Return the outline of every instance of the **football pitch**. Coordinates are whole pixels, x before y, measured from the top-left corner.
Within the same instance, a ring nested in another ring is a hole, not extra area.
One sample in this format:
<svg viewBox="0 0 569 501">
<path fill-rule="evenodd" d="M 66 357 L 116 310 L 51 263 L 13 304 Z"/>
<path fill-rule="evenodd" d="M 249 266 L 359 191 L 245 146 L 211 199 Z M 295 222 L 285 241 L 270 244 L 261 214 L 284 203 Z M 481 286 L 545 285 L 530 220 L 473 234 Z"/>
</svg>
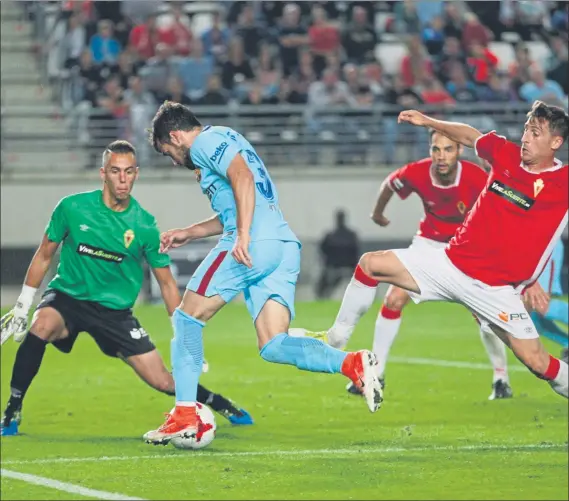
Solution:
<svg viewBox="0 0 569 501">
<path fill-rule="evenodd" d="M 204 330 L 205 354 L 211 369 L 200 380 L 209 389 L 231 398 L 251 412 L 256 425 L 236 428 L 217 415 L 217 439 L 203 451 L 185 451 L 148 445 L 140 439 L 143 433 L 160 425 L 174 400 L 144 385 L 126 364 L 103 356 L 88 335 L 81 335 L 71 355 L 65 355 L 48 346 L 42 367 L 27 396 L 23 410 L 22 436 L 2 437 L 1 499 L 502 499 L 568 499 L 568 401 L 555 394 L 546 383 L 535 378 L 509 354 L 513 400 L 487 401 L 491 388 L 491 370 L 473 318 L 463 307 L 450 304 L 410 305 L 404 313 L 401 331 L 395 342 L 387 369 L 385 402 L 377 414 L 370 414 L 363 399 L 346 394 L 344 376 L 304 373 L 292 367 L 267 364 L 259 357 L 253 327 L 243 304 L 228 305 Z M 142 306 L 135 312 L 169 364 L 170 324 L 163 306 Z M 337 302 L 299 303 L 294 326 L 322 329 L 331 325 L 338 308 Z M 349 349 L 370 348 L 377 308 L 365 315 L 350 343 Z M 17 345 L 12 340 L 2 347 L 1 406 L 8 399 L 10 375 Z M 556 357 L 560 347 L 544 341 Z"/>
</svg>

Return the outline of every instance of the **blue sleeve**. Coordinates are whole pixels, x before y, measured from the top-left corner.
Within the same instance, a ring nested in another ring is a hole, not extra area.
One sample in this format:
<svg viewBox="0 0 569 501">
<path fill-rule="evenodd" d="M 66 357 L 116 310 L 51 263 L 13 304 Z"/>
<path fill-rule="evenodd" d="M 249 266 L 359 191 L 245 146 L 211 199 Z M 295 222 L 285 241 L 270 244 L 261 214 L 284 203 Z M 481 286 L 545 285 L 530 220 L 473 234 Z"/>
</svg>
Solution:
<svg viewBox="0 0 569 501">
<path fill-rule="evenodd" d="M 227 171 L 233 159 L 241 150 L 239 144 L 228 136 L 225 136 L 219 133 L 206 133 L 197 137 L 190 150 L 191 161 L 199 168 L 206 168 L 227 179 Z"/>
<path fill-rule="evenodd" d="M 101 46 L 99 37 L 96 35 L 92 37 L 90 45 L 93 61 L 97 63 L 101 62 L 102 58 L 101 50 Z"/>
</svg>

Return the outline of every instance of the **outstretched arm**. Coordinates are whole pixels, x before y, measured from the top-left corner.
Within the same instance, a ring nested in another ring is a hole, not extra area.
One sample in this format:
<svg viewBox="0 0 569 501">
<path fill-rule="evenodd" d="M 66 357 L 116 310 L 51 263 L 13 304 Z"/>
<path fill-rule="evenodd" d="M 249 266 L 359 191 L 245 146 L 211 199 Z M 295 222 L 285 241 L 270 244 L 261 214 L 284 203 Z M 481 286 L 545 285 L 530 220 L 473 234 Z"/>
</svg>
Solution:
<svg viewBox="0 0 569 501">
<path fill-rule="evenodd" d="M 469 125 L 458 122 L 450 122 L 434 119 L 415 110 L 406 110 L 401 112 L 398 118 L 398 123 L 409 123 L 413 125 L 420 126 L 433 129 L 454 141 L 468 147 L 473 148 L 477 139 L 483 134 Z"/>
<path fill-rule="evenodd" d="M 217 214 L 205 220 L 183 228 L 179 228 L 166 231 L 160 235 L 160 252 L 165 254 L 169 249 L 179 247 L 185 245 L 191 241 L 205 238 L 223 233 L 223 227 Z"/>
</svg>

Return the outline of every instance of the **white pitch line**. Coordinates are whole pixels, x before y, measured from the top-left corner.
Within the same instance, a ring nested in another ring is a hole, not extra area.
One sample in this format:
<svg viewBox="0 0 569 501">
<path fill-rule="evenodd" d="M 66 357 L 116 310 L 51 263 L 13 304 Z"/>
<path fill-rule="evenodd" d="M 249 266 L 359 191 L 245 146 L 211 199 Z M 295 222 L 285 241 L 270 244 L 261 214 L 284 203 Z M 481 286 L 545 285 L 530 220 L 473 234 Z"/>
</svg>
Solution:
<svg viewBox="0 0 569 501">
<path fill-rule="evenodd" d="M 213 459 L 219 457 L 287 456 L 343 456 L 367 454 L 400 453 L 429 452 L 443 452 L 490 451 L 530 450 L 566 448 L 568 444 L 553 444 L 543 443 L 541 444 L 500 444 L 453 446 L 442 446 L 407 448 L 399 447 L 369 448 L 331 449 L 297 450 L 279 450 L 227 452 L 194 452 L 186 455 L 180 454 L 158 454 L 134 456 L 71 457 L 67 458 L 38 459 L 30 460 L 14 460 L 2 461 L 2 465 L 19 465 L 92 462 L 111 461 L 122 461 L 139 460 L 200 458 Z"/>
<path fill-rule="evenodd" d="M 144 498 L 131 497 L 111 492 L 96 490 L 77 485 L 39 476 L 2 469 L 0 471 L 0 476 L 20 480 L 25 482 L 74 494 L 104 500 L 141 500 Z"/>
<path fill-rule="evenodd" d="M 429 365 L 434 366 L 460 368 L 469 369 L 476 369 L 491 370 L 492 368 L 490 365 L 482 363 L 477 363 L 458 361 L 454 361 L 426 358 L 419 358 L 397 357 L 389 357 L 388 362 L 392 362 L 404 364 Z M 528 369 L 520 365 L 508 366 L 508 371 L 525 372 L 529 372 Z"/>
</svg>

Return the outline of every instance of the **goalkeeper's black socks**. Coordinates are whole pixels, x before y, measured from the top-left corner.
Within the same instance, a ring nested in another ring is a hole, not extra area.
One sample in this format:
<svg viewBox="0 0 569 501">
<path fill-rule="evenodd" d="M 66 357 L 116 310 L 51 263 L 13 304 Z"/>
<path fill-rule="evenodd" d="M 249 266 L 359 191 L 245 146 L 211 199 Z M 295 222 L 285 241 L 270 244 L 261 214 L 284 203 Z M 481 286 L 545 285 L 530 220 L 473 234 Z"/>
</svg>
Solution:
<svg viewBox="0 0 569 501">
<path fill-rule="evenodd" d="M 197 400 L 201 403 L 207 405 L 213 409 L 214 411 L 219 413 L 226 417 L 233 415 L 241 416 L 242 414 L 240 410 L 228 399 L 218 394 L 211 392 L 201 385 L 198 385 Z"/>
<path fill-rule="evenodd" d="M 23 399 L 33 379 L 39 370 L 48 342 L 40 338 L 29 331 L 18 349 L 13 368 L 11 383 L 11 396 L 4 415 L 4 425 L 7 426 L 10 422 L 15 412 L 21 409 Z"/>
</svg>

